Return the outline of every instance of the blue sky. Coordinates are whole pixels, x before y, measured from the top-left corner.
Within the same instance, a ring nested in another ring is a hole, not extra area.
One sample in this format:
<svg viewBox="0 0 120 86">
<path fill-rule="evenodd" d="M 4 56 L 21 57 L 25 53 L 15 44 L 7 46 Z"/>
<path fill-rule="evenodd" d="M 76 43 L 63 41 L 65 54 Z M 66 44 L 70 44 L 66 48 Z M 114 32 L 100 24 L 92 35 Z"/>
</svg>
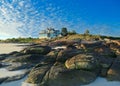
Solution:
<svg viewBox="0 0 120 86">
<path fill-rule="evenodd" d="M 52 27 L 59 30 L 63 27 L 67 27 L 70 30 L 76 30 L 76 32 L 81 33 L 85 33 L 83 32 L 87 29 L 89 29 L 92 34 L 108 35 L 112 36 L 116 36 L 120 37 L 120 0 L 1 0 L 0 3 L 0 39 L 3 38 L 22 37 L 38 37 L 39 35 L 39 31 L 48 27 Z"/>
</svg>

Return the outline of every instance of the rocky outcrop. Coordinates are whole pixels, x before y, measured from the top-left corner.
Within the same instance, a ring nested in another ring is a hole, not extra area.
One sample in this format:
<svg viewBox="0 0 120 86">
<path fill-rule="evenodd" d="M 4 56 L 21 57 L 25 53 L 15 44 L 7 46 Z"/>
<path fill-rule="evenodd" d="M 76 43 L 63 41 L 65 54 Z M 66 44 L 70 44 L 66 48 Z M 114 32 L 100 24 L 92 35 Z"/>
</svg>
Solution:
<svg viewBox="0 0 120 86">
<path fill-rule="evenodd" d="M 107 73 L 107 79 L 111 81 L 120 81 L 120 56 L 118 56 L 115 60 L 110 68 Z"/>
<path fill-rule="evenodd" d="M 43 55 L 35 54 L 25 54 L 27 55 L 23 55 L 15 57 L 8 58 L 3 61 L 6 62 L 15 62 L 28 63 L 39 63 L 41 60 L 42 59 L 45 57 Z"/>
<path fill-rule="evenodd" d="M 80 44 L 80 47 L 84 49 L 89 48 L 93 48 L 98 47 L 102 45 L 102 42 L 100 41 L 94 41 L 86 42 L 87 41 L 83 42 Z"/>
<path fill-rule="evenodd" d="M 8 70 L 11 71 L 26 69 L 29 69 L 33 67 L 35 65 L 28 63 L 30 64 L 26 63 L 20 63 L 16 62 L 18 63 L 13 63 L 5 68 Z"/>
<path fill-rule="evenodd" d="M 51 51 L 51 48 L 49 46 L 45 46 L 35 45 L 37 46 L 32 46 L 24 49 L 22 52 L 29 54 L 38 54 L 45 55 Z"/>
<path fill-rule="evenodd" d="M 110 47 L 114 47 L 104 42 L 98 41 L 85 43 L 81 44 L 82 45 L 78 44 L 76 45 L 81 47 L 78 48 L 72 41 L 72 43 L 68 45 L 69 44 L 65 41 L 66 42 L 59 42 L 59 41 L 52 45 L 52 41 L 51 44 L 50 42 L 51 46 L 57 47 L 54 45 L 64 45 L 67 47 L 63 49 L 52 49 L 48 46 L 33 45 L 30 47 L 26 48 L 20 52 L 14 52 L 10 53 L 6 60 L 3 60 L 3 62 L 18 62 L 21 64 L 11 65 L 7 67 L 8 70 L 12 70 L 27 69 L 32 68 L 32 69 L 29 74 L 28 77 L 25 82 L 27 83 L 31 83 L 37 86 L 77 86 L 91 83 L 92 82 L 99 76 L 107 77 L 108 80 L 115 80 L 120 81 L 120 66 L 119 68 L 120 62 L 120 56 L 116 57 L 118 54 Z M 18 76 L 16 76 L 12 78 L 6 79 L 9 81 L 20 79 L 21 76 L 22 78 L 22 75 Z"/>
<path fill-rule="evenodd" d="M 59 52 L 56 60 L 61 62 L 65 62 L 68 58 L 70 58 L 76 55 L 81 53 L 83 51 L 76 49 L 64 49 L 66 50 L 62 50 Z"/>
<path fill-rule="evenodd" d="M 7 56 L 10 56 L 6 54 L 0 54 L 0 61 L 4 60 Z"/>
<path fill-rule="evenodd" d="M 41 63 L 37 65 L 33 68 L 28 76 L 27 80 L 24 82 L 35 84 L 40 84 L 42 81 L 46 73 L 49 69 L 51 66 L 50 64 L 41 64 Z"/>
<path fill-rule="evenodd" d="M 98 67 L 99 65 L 99 64 L 96 58 L 93 56 L 89 54 L 81 54 L 77 55 L 69 59 L 65 62 L 65 66 L 69 69 L 79 69 L 92 70 Z"/>
<path fill-rule="evenodd" d="M 41 84 L 43 85 L 41 86 L 78 86 L 82 84 L 83 86 L 83 84 L 87 84 L 94 81 L 96 78 L 96 74 L 92 72 L 80 70 L 70 70 L 66 69 L 66 66 L 65 68 L 64 64 L 59 63 L 55 63 L 48 72 L 43 80 L 45 82 Z"/>
<path fill-rule="evenodd" d="M 7 79 L 9 78 L 7 77 L 5 78 L 0 78 L 0 85 L 2 83 Z"/>
<path fill-rule="evenodd" d="M 16 75 L 16 76 L 9 77 L 3 82 L 5 83 L 13 81 L 19 80 L 23 78 L 28 74 L 29 70 L 25 70 L 23 74 Z"/>
<path fill-rule="evenodd" d="M 0 62 L 0 68 L 3 66 Z"/>
<path fill-rule="evenodd" d="M 66 68 L 64 64 L 57 62 L 52 66 L 53 65 L 49 66 L 47 63 L 47 65 L 43 65 L 39 64 L 39 66 L 37 66 L 30 72 L 29 76 L 26 81 L 26 82 L 34 84 L 38 84 L 40 86 L 77 86 L 85 84 L 88 84 L 92 82 L 96 79 L 97 75 L 96 73 L 92 71 L 93 72 L 82 70 L 70 70 Z"/>
</svg>

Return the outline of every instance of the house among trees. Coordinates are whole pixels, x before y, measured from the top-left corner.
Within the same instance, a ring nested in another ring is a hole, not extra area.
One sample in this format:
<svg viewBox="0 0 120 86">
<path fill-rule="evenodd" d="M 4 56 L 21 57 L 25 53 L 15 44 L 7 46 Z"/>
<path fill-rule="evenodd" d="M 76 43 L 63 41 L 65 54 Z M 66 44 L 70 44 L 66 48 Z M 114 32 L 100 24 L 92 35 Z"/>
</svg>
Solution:
<svg viewBox="0 0 120 86">
<path fill-rule="evenodd" d="M 55 30 L 54 28 L 48 28 L 45 30 L 41 30 L 39 34 L 40 36 L 39 37 L 40 39 L 45 38 L 49 39 L 54 38 L 60 35 L 61 34 L 59 30 Z"/>
</svg>

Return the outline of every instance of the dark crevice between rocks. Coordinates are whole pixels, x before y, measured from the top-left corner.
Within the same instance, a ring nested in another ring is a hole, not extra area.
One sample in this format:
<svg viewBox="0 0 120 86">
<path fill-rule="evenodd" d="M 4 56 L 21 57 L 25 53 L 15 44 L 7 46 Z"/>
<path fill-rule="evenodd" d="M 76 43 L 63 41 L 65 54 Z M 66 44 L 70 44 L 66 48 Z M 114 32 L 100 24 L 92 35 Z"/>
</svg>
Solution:
<svg viewBox="0 0 120 86">
<path fill-rule="evenodd" d="M 1 84 L 10 77 L 5 77 L 7 78 L 0 78 L 0 84 Z"/>
<path fill-rule="evenodd" d="M 47 86 L 46 81 L 48 81 L 48 80 L 50 73 L 51 68 L 56 64 L 59 51 L 55 51 L 58 53 L 55 53 L 55 61 L 54 61 L 52 65 L 51 63 L 51 65 L 48 69 L 44 74 L 43 77 L 40 82 L 41 82 L 40 86 Z"/>
</svg>

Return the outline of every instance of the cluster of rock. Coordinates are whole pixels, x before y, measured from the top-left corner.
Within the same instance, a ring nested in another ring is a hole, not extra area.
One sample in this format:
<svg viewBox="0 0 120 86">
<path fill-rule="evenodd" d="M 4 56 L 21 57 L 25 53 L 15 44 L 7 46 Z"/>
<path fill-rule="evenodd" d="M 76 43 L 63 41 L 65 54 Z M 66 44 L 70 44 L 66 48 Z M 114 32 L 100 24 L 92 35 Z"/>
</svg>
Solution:
<svg viewBox="0 0 120 86">
<path fill-rule="evenodd" d="M 104 41 L 94 41 L 94 42 L 76 43 L 76 45 L 73 41 L 73 45 L 71 42 L 71 45 L 67 45 L 65 49 L 53 49 L 49 46 L 34 45 L 30 47 L 26 48 L 20 52 L 17 52 L 11 55 L 4 60 L 2 61 L 5 62 L 15 62 L 26 63 L 13 68 L 15 69 L 10 68 L 12 70 L 19 68 L 21 69 L 24 68 L 32 68 L 25 82 L 27 83 L 36 84 L 39 86 L 77 86 L 91 83 L 92 82 L 99 76 L 105 77 L 109 80 L 118 81 L 120 81 L 120 55 L 118 52 L 118 50 L 120 46 L 114 43 L 107 43 Z M 113 46 L 114 44 L 114 48 Z"/>
</svg>

